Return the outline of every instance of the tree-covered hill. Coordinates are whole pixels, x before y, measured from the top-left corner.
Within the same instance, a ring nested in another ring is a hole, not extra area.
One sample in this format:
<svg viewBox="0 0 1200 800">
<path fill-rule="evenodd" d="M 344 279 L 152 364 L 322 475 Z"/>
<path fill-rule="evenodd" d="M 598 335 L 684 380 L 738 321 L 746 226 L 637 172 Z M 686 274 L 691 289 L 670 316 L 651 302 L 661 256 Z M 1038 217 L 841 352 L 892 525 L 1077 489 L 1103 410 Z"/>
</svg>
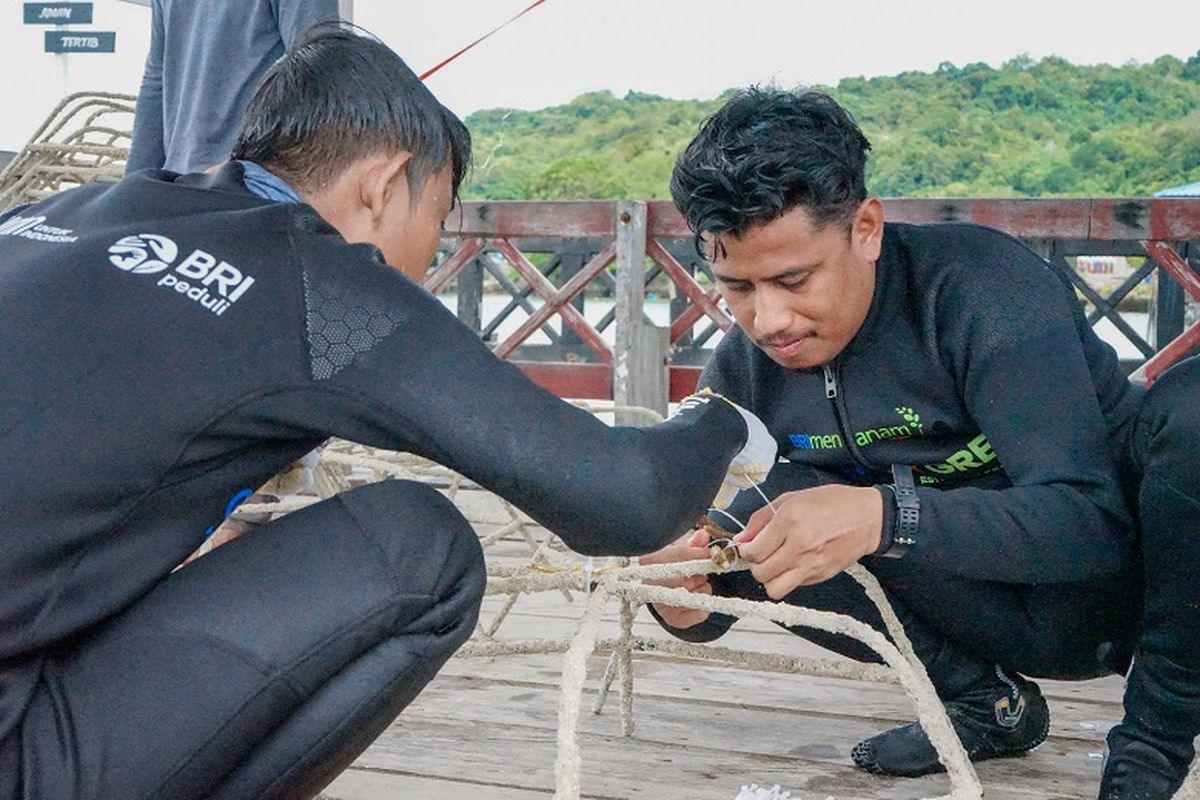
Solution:
<svg viewBox="0 0 1200 800">
<path fill-rule="evenodd" d="M 869 190 L 883 196 L 964 196 L 1145 195 L 1168 186 L 1200 180 L 1200 55 L 1182 61 L 1167 55 L 1149 64 L 1075 66 L 1059 58 L 1015 59 L 1001 66 L 942 64 L 934 73 L 908 72 L 892 77 L 844 79 L 834 87 L 816 87 L 833 95 L 852 112 L 873 144 L 869 170 Z M 466 120 L 475 138 L 475 169 L 465 196 L 473 199 L 665 198 L 672 163 L 704 117 L 720 106 L 723 98 L 688 102 L 632 92 L 620 100 L 607 91 L 582 95 L 569 104 L 535 111 L 497 109 L 477 112 Z"/>
</svg>

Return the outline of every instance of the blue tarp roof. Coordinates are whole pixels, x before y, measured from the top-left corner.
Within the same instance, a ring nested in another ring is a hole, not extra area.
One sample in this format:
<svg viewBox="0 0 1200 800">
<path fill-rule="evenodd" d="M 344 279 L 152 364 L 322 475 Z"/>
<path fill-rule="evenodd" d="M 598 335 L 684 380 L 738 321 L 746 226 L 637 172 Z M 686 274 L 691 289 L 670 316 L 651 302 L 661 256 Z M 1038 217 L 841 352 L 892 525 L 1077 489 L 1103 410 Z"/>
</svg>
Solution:
<svg viewBox="0 0 1200 800">
<path fill-rule="evenodd" d="M 1200 197 L 1200 181 L 1193 183 L 1187 184 L 1156 191 L 1154 197 Z"/>
</svg>

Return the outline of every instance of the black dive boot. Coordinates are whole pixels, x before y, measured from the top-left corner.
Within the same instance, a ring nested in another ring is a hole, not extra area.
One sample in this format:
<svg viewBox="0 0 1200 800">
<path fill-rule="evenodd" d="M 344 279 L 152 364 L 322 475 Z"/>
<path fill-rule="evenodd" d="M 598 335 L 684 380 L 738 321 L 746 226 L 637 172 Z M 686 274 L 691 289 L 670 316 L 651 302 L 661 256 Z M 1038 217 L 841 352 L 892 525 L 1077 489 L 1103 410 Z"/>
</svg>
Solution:
<svg viewBox="0 0 1200 800">
<path fill-rule="evenodd" d="M 1049 724 L 1048 707 L 1036 684 L 1015 675 L 1009 675 L 996 665 L 990 675 L 986 675 L 945 701 L 946 712 L 971 761 L 1021 755 L 1041 744 L 1047 736 Z M 852 751 L 852 759 L 857 766 L 871 773 L 915 777 L 944 770 L 932 744 L 919 724 L 914 722 L 885 732 L 860 742 Z"/>
<path fill-rule="evenodd" d="M 1180 667 L 1164 657 L 1139 653 L 1128 678 L 1125 696 L 1126 718 L 1108 734 L 1108 749 L 1099 796 L 1101 800 L 1170 800 L 1185 779 L 1194 756 L 1194 739 L 1200 732 L 1200 673 Z"/>
</svg>

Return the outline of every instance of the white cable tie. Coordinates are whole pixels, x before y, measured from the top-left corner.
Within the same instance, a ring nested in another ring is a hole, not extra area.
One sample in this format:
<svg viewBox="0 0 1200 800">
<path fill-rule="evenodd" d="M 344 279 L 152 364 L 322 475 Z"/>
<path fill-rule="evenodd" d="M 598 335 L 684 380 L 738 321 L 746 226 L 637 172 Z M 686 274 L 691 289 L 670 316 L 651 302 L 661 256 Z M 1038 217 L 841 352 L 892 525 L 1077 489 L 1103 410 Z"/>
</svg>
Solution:
<svg viewBox="0 0 1200 800">
<path fill-rule="evenodd" d="M 746 525 L 742 523 L 735 517 L 723 509 L 715 508 L 709 508 L 710 513 L 714 512 L 719 513 L 731 520 L 740 527 L 743 531 L 746 529 Z"/>
<path fill-rule="evenodd" d="M 778 512 L 777 510 L 773 505 L 770 499 L 765 494 L 761 488 L 759 483 L 752 483 L 753 487 L 765 501 L 767 506 L 772 510 L 773 514 Z"/>
</svg>

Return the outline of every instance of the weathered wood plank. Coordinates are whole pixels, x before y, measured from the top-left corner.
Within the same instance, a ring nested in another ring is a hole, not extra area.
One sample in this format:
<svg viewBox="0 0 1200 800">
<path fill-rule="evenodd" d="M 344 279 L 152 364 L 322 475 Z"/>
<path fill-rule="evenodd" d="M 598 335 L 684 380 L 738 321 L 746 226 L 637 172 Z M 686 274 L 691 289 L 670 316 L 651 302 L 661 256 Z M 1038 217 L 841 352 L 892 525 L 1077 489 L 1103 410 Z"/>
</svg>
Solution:
<svg viewBox="0 0 1200 800">
<path fill-rule="evenodd" d="M 693 704 L 716 707 L 728 705 L 771 712 L 782 711 L 804 715 L 835 716 L 863 720 L 874 732 L 915 718 L 914 707 L 898 687 L 809 676 L 772 674 L 706 663 L 644 656 L 635 658 L 635 724 L 642 725 L 644 700 L 667 700 L 683 706 Z M 485 679 L 508 686 L 557 691 L 562 659 L 560 655 L 514 657 L 488 661 L 471 659 L 452 660 L 443 670 L 443 676 Z M 1093 749 L 1099 748 L 1108 729 L 1121 718 L 1121 705 L 1115 701 L 1062 699 L 1050 697 L 1052 737 L 1086 743 Z M 599 656 L 590 664 L 588 692 L 598 688 L 605 660 Z M 616 714 L 617 702 L 614 694 L 606 712 Z"/>
<path fill-rule="evenodd" d="M 613 400 L 618 405 L 651 408 L 665 417 L 668 403 L 667 364 L 670 344 L 666 332 L 646 323 L 644 319 L 645 284 L 645 266 L 647 250 L 647 208 L 645 202 L 621 201 L 616 203 L 614 226 L 616 230 L 616 265 L 615 315 L 616 329 L 613 366 Z M 618 413 L 617 425 L 645 425 L 646 419 Z"/>
<path fill-rule="evenodd" d="M 477 776 L 475 780 L 466 780 L 453 777 L 426 777 L 391 771 L 374 771 L 352 766 L 320 794 L 317 800 L 396 800 L 400 798 L 427 800 L 469 800 L 474 797 L 480 800 L 547 800 L 546 792 L 502 786 L 487 781 L 483 776 Z"/>
<path fill-rule="evenodd" d="M 587 797 L 620 798 L 642 797 L 657 800 L 731 800 L 744 783 L 778 784 L 802 796 L 893 799 L 926 797 L 945 792 L 947 781 L 942 775 L 913 780 L 881 778 L 865 774 L 848 763 L 834 763 L 825 756 L 825 745 L 806 745 L 813 754 L 778 755 L 761 736 L 750 742 L 722 740 L 714 744 L 698 742 L 695 735 L 688 743 L 656 741 L 585 732 L 580 737 L 583 764 L 582 781 Z M 490 720 L 457 721 L 415 710 L 404 715 L 355 763 L 357 767 L 439 778 L 469 774 L 487 776 L 489 781 L 506 786 L 552 793 L 555 734 L 553 726 L 522 725 Z M 1077 774 L 1062 779 L 1040 762 L 1048 758 L 1037 753 L 1022 759 L 981 765 L 980 776 L 988 787 L 988 798 L 1082 798 L 1095 793 L 1095 785 L 1083 785 Z M 711 720 L 707 734 L 725 730 L 728 720 L 721 718 L 715 726 Z M 827 725 L 826 720 L 808 720 L 810 726 Z M 779 741 L 795 742 L 781 732 Z M 1062 759 L 1050 758 L 1052 768 Z"/>
<path fill-rule="evenodd" d="M 717 688 L 696 684 L 692 703 L 659 696 L 641 697 L 638 701 L 638 723 L 632 740 L 640 743 L 679 744 L 848 765 L 852 745 L 889 724 L 872 718 L 843 714 L 840 706 L 830 706 L 820 713 L 798 713 L 790 709 L 753 705 L 754 698 L 745 698 L 748 703 L 710 701 L 720 695 Z M 431 718 L 468 723 L 528 725 L 556 730 L 557 687 L 507 686 L 481 677 L 445 677 L 431 685 L 412 718 Z M 1097 777 L 1091 754 L 1099 751 L 1098 741 L 1054 738 L 1020 764 L 1023 775 L 1031 765 L 1056 778 L 1074 777 L 1086 781 Z M 601 716 L 585 714 L 580 724 L 580 733 L 616 737 L 620 732 L 616 702 Z M 1030 787 L 1008 776 L 1001 782 L 1024 790 Z M 588 704 L 594 697 L 594 691 L 585 693 Z"/>
</svg>

